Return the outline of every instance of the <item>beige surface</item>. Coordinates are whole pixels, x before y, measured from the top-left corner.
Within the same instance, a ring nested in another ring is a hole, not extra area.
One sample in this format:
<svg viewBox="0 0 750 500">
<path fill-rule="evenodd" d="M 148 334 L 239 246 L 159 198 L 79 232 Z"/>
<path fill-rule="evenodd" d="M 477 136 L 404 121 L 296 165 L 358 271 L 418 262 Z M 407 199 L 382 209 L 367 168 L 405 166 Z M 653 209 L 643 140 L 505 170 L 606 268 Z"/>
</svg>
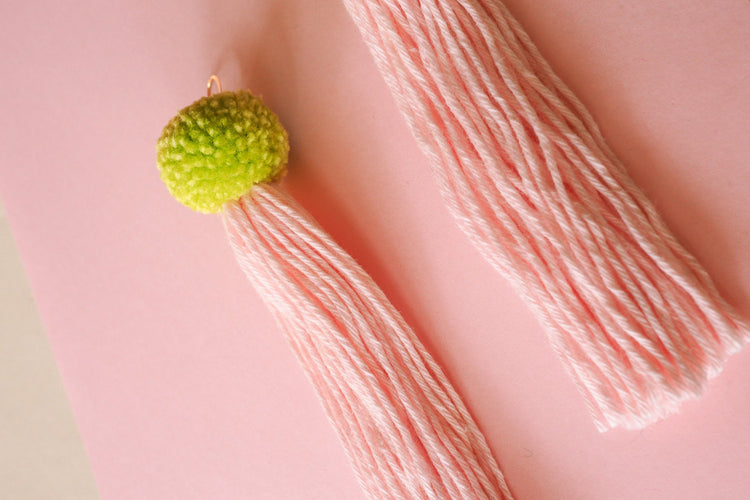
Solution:
<svg viewBox="0 0 750 500">
<path fill-rule="evenodd" d="M 4 213 L 0 206 L 0 500 L 48 500 L 86 500 L 99 498 L 85 453 L 46 337 Z"/>
</svg>

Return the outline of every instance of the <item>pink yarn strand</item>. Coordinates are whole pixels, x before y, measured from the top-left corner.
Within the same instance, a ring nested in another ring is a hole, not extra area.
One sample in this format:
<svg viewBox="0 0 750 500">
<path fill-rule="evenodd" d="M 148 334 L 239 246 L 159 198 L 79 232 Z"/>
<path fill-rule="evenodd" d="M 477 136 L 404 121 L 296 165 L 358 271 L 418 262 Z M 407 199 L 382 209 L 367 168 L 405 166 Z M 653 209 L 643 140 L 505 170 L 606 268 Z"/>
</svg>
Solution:
<svg viewBox="0 0 750 500">
<path fill-rule="evenodd" d="M 615 427 L 641 428 L 676 411 L 683 400 L 700 395 L 708 379 L 720 372 L 726 359 L 746 342 L 750 328 L 721 297 L 703 267 L 675 238 L 642 192 L 637 188 L 604 139 L 589 112 L 552 70 L 523 29 L 501 2 L 493 0 L 344 0 L 419 144 L 432 164 L 448 207 L 485 258 L 513 283 L 546 328 L 551 345 L 575 380 L 600 431 Z"/>
<path fill-rule="evenodd" d="M 294 201 L 275 185 L 257 185 L 239 201 L 227 203 L 223 214 L 226 229 L 239 264 L 274 315 L 313 385 L 349 456 L 360 483 L 369 498 L 452 499 L 511 499 L 511 494 L 485 440 L 465 406 L 441 370 L 375 283 Z"/>
</svg>

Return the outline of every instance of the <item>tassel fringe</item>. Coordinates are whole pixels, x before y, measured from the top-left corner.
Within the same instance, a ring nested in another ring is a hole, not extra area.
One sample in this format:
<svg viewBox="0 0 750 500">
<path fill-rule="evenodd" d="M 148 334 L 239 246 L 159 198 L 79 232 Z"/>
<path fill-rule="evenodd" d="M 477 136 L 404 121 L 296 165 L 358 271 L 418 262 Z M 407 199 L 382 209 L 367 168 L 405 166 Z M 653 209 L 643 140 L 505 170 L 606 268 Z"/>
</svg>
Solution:
<svg viewBox="0 0 750 500">
<path fill-rule="evenodd" d="M 239 200 L 224 204 L 223 220 L 239 264 L 277 320 L 312 383 L 350 458 L 362 487 L 371 499 L 511 499 L 511 494 L 481 432 L 445 375 L 371 278 L 279 187 L 261 183 Z"/>
</svg>

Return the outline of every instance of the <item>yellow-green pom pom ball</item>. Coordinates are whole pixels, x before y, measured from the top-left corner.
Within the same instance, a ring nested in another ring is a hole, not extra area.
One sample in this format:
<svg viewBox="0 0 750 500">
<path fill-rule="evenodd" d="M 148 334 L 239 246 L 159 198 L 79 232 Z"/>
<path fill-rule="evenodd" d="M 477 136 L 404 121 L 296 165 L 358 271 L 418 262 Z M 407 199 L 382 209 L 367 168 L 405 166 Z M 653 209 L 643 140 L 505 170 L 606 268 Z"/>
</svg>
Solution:
<svg viewBox="0 0 750 500">
<path fill-rule="evenodd" d="M 168 123 L 157 143 L 157 163 L 161 177 L 171 194 L 183 204 L 199 212 L 210 213 L 220 212 L 225 202 L 238 199 L 249 191 L 253 184 L 277 180 L 284 175 L 289 151 L 288 136 L 278 118 L 260 99 L 245 91 L 224 92 L 200 99 L 182 110 Z"/>
</svg>

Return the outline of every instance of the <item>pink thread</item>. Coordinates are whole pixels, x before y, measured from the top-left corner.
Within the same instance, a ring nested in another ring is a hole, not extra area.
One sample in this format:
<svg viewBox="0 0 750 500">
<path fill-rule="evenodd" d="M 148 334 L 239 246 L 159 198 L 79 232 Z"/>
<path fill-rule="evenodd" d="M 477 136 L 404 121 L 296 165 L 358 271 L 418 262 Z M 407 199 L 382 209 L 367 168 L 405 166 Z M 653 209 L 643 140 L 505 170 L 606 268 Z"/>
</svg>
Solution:
<svg viewBox="0 0 750 500">
<path fill-rule="evenodd" d="M 438 366 L 371 278 L 287 195 L 276 186 L 262 183 L 236 202 L 227 203 L 223 212 L 225 227 L 239 264 L 272 312 L 313 384 L 346 450 L 364 490 L 371 499 L 510 499 L 511 495 L 484 438 L 460 398 Z"/>
<path fill-rule="evenodd" d="M 557 77 L 522 28 L 500 1 L 490 0 L 344 0 L 416 138 L 432 164 L 449 209 L 484 257 L 514 284 L 546 328 L 550 342 L 577 383 L 598 428 L 603 431 L 613 427 L 639 428 L 675 412 L 681 401 L 700 395 L 708 378 L 720 372 L 726 358 L 741 347 L 748 337 L 748 326 L 719 295 L 706 271 L 679 243 L 607 145 L 589 113 L 568 87 Z"/>
</svg>

